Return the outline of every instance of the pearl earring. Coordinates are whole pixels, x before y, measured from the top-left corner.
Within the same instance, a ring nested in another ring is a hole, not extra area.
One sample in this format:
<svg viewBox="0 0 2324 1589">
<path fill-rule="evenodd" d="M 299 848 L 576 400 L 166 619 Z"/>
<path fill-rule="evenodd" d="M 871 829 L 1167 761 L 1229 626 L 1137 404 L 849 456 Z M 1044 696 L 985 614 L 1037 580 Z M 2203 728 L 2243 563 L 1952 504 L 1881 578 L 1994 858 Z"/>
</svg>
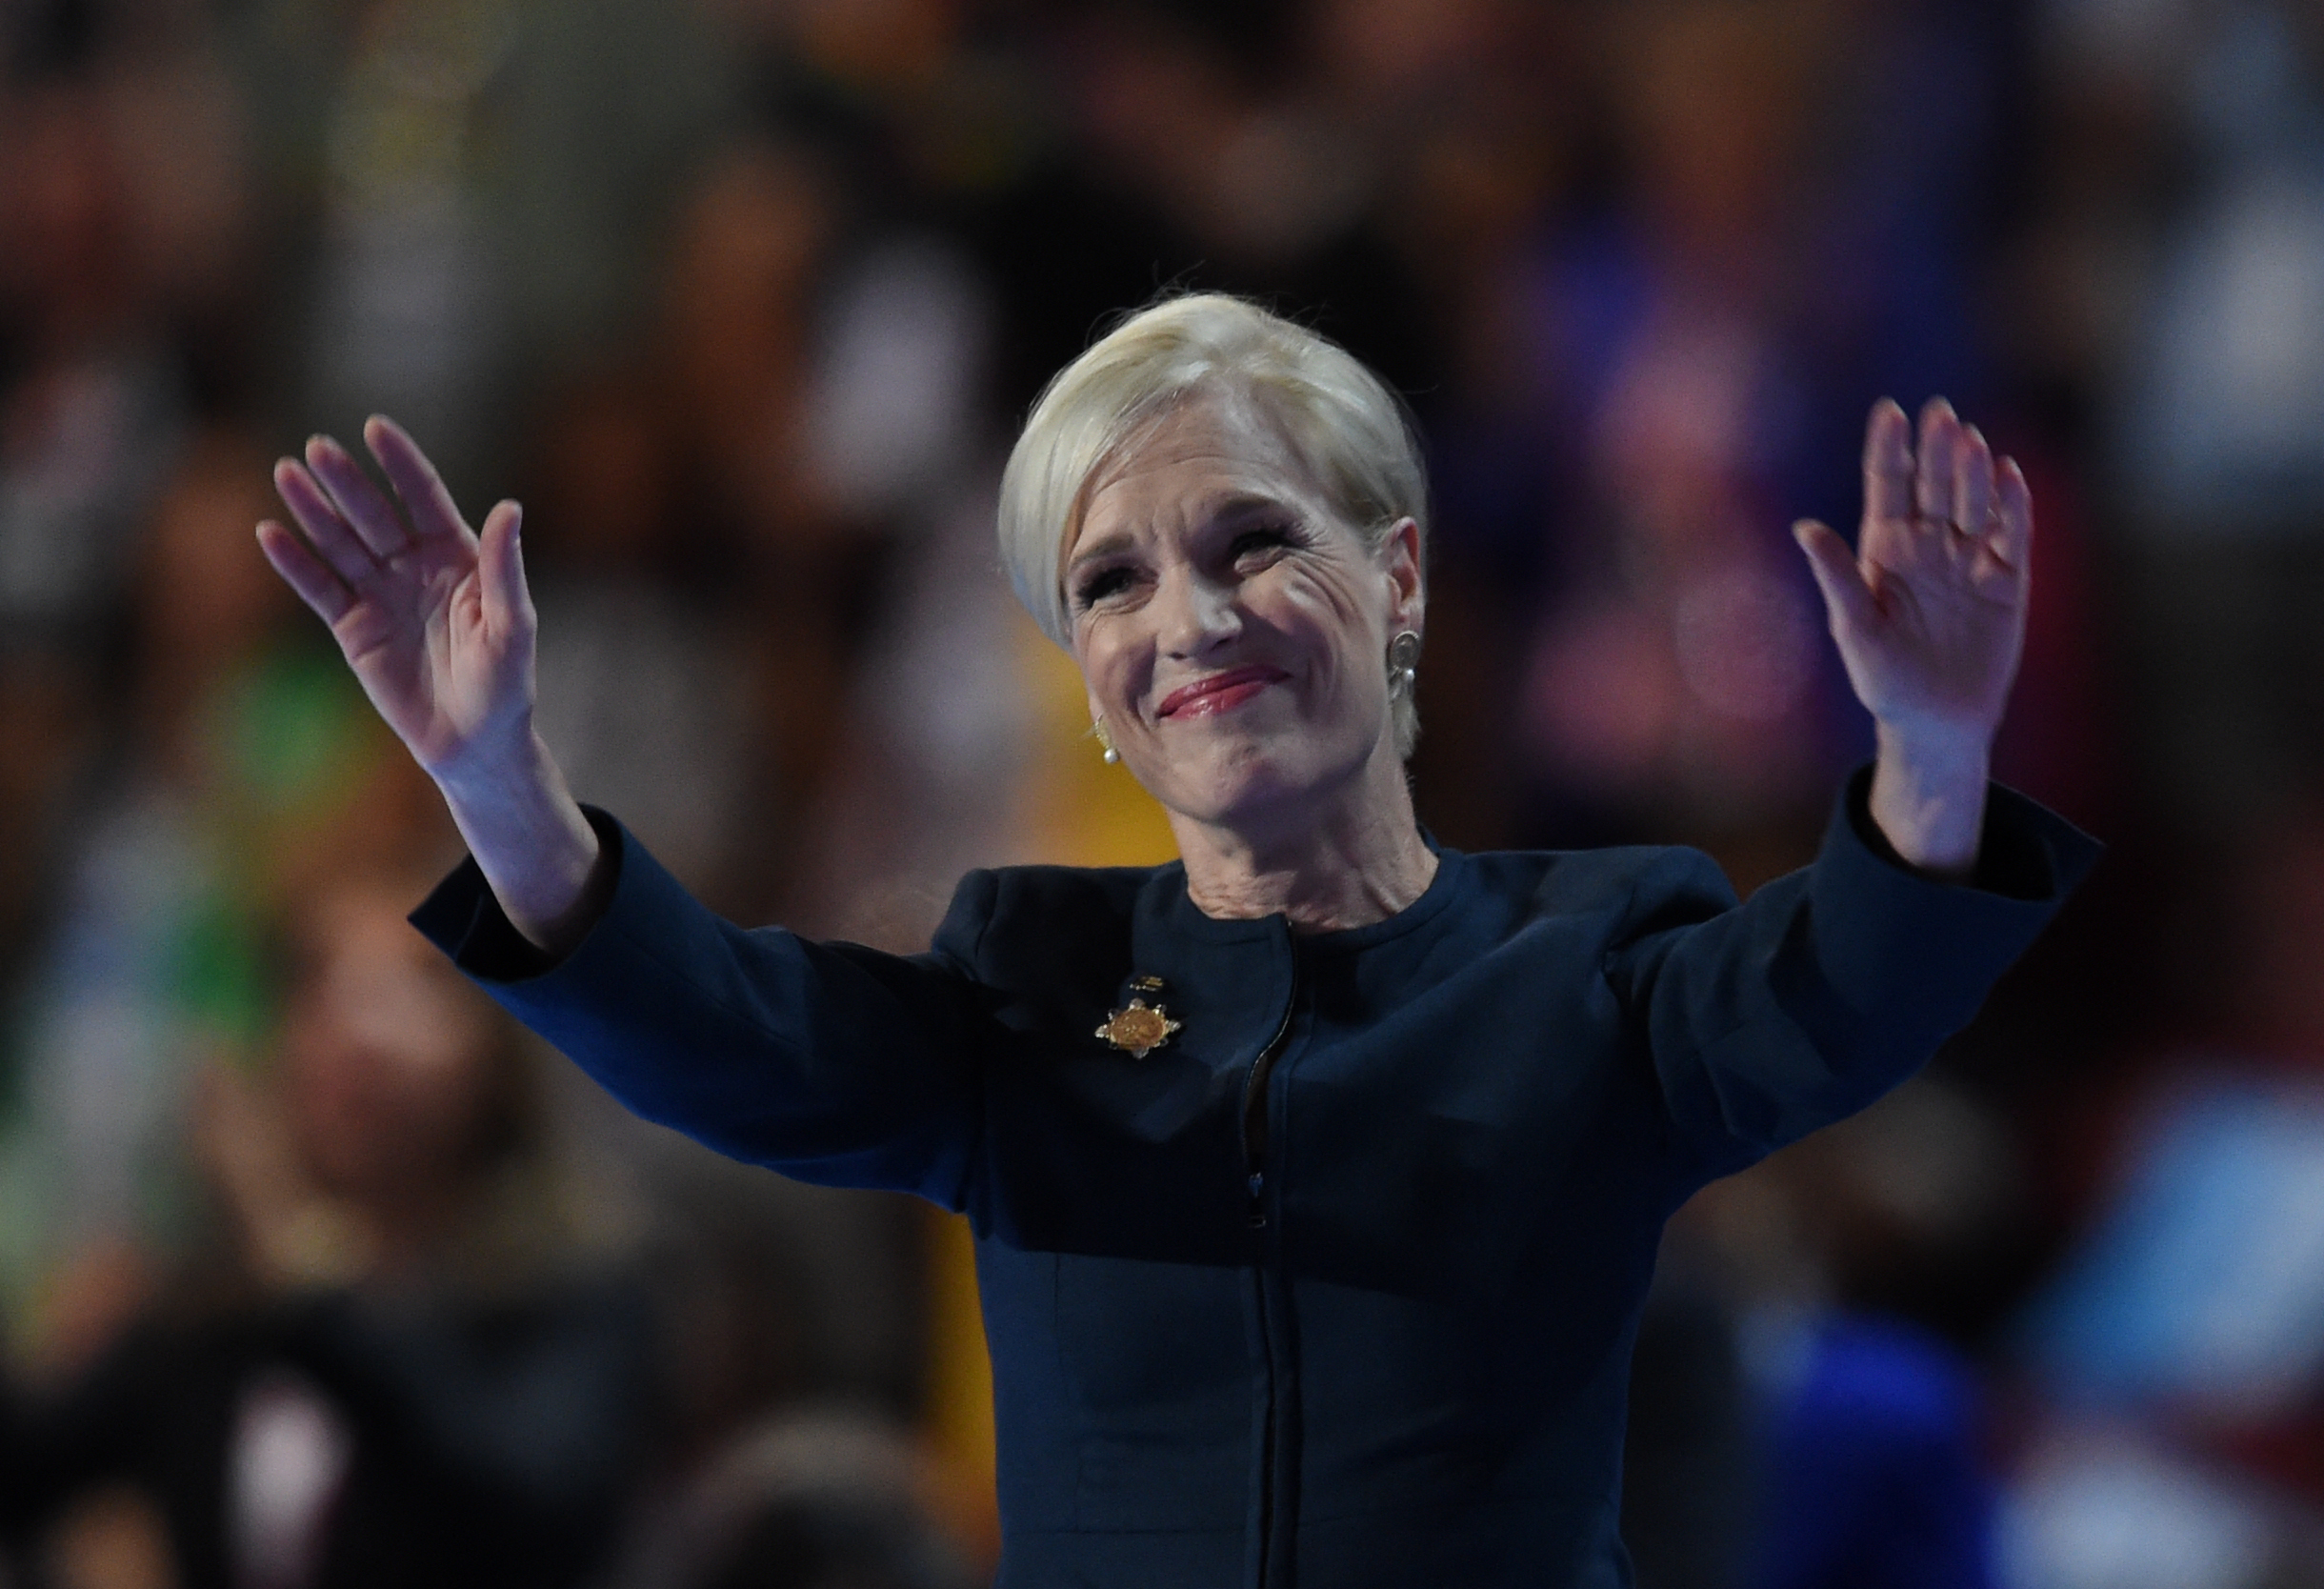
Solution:
<svg viewBox="0 0 2324 1589">
<path fill-rule="evenodd" d="M 1120 761 L 1119 752 L 1112 743 L 1101 718 L 1092 725 L 1092 733 L 1098 740 L 1103 748 L 1102 759 L 1108 766 L 1118 765 Z"/>
<path fill-rule="evenodd" d="M 1416 687 L 1416 668 L 1422 649 L 1421 637 L 1417 633 L 1407 630 L 1396 634 L 1388 648 L 1387 662 L 1391 698 L 1409 697 Z"/>
</svg>

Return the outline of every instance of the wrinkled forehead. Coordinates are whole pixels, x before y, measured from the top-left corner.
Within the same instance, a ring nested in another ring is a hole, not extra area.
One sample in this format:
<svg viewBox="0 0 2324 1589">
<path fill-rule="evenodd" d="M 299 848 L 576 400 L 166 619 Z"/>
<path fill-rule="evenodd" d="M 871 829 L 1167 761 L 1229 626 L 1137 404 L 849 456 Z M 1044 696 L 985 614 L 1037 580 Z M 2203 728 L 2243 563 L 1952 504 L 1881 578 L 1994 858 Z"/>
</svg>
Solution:
<svg viewBox="0 0 2324 1589">
<path fill-rule="evenodd" d="M 1083 541 L 1127 531 L 1186 527 L 1202 522 L 1229 505 L 1272 500 L 1312 509 L 1323 498 L 1312 474 L 1279 420 L 1263 402 L 1249 394 L 1228 391 L 1198 391 L 1135 425 L 1089 474 L 1063 550 L 1067 561 Z"/>
</svg>

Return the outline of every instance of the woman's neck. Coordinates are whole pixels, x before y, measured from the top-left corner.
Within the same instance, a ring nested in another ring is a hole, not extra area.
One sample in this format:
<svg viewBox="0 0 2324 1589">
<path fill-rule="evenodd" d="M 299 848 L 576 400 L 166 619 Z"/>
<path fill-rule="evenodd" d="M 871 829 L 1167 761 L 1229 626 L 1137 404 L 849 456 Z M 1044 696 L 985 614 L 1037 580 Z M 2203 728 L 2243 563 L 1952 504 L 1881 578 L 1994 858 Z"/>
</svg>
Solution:
<svg viewBox="0 0 2324 1589">
<path fill-rule="evenodd" d="M 1222 919 L 1252 919 L 1281 914 L 1300 932 L 1321 932 L 1366 926 L 1392 916 L 1419 899 L 1434 876 L 1439 859 L 1422 839 L 1400 759 L 1391 754 L 1372 758 L 1361 773 L 1317 806 L 1304 804 L 1256 828 L 1199 821 L 1172 813 L 1172 822 L 1186 867 L 1189 898 L 1206 915 Z"/>
</svg>

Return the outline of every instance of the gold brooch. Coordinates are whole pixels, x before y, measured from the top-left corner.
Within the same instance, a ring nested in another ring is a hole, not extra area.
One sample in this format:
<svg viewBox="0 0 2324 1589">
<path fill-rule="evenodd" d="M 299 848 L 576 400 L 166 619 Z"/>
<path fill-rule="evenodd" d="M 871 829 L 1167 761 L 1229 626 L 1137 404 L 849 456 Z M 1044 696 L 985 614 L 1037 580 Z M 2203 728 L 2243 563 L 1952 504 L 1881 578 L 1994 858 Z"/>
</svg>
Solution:
<svg viewBox="0 0 2324 1589">
<path fill-rule="evenodd" d="M 1167 1043 L 1172 1035 L 1181 1030 L 1182 1023 L 1170 1018 L 1161 1005 L 1149 1007 L 1142 997 L 1133 997 L 1126 1008 L 1112 1013 L 1094 1034 L 1115 1048 L 1141 1059 L 1153 1050 Z"/>
</svg>

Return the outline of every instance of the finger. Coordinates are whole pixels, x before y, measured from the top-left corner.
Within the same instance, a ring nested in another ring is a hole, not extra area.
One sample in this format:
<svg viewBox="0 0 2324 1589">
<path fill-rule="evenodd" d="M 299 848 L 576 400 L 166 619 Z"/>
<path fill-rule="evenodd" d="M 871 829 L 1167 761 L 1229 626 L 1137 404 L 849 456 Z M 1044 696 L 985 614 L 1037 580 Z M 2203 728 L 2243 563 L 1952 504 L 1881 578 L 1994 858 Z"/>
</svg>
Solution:
<svg viewBox="0 0 2324 1589">
<path fill-rule="evenodd" d="M 277 492 L 312 547 L 339 578 L 351 586 L 361 586 L 380 567 L 367 547 L 341 516 L 330 496 L 298 461 L 285 457 L 276 464 L 272 476 Z"/>
<path fill-rule="evenodd" d="M 1808 558 L 1810 568 L 1824 597 L 1834 633 L 1864 632 L 1874 626 L 1878 617 L 1876 602 L 1853 553 L 1835 532 L 1820 522 L 1804 520 L 1794 525 L 1794 536 Z"/>
<path fill-rule="evenodd" d="M 1961 438 L 1961 425 L 1950 403 L 1942 397 L 1932 398 L 1922 411 L 1918 441 L 1918 465 L 1916 476 L 1916 505 L 1919 518 L 1937 524 L 1953 522 L 1956 454 Z"/>
<path fill-rule="evenodd" d="M 365 440 L 410 514 L 414 532 L 422 536 L 455 536 L 472 550 L 477 543 L 431 462 L 405 431 L 384 415 L 373 415 L 364 426 Z"/>
<path fill-rule="evenodd" d="M 1998 466 L 1996 488 L 1997 529 L 1990 544 L 1995 559 L 2013 570 L 2023 571 L 2029 568 L 2034 528 L 2033 502 L 2029 484 L 2022 470 L 2014 458 L 2003 458 Z"/>
<path fill-rule="evenodd" d="M 257 541 L 269 563 L 311 611 L 332 627 L 352 607 L 355 598 L 331 568 L 298 534 L 270 519 L 257 526 Z"/>
<path fill-rule="evenodd" d="M 333 438 L 318 434 L 308 441 L 304 453 L 309 471 L 332 499 L 342 516 L 374 555 L 385 562 L 407 548 L 412 539 L 400 514 L 352 456 Z"/>
<path fill-rule="evenodd" d="M 482 600 L 487 625 L 497 634 L 530 630 L 535 618 L 522 565 L 521 541 L 522 507 L 513 501 L 502 501 L 488 515 L 479 536 L 478 562 Z"/>
<path fill-rule="evenodd" d="M 1865 514 L 1867 520 L 1907 520 L 1913 516 L 1915 506 L 1912 423 L 1899 404 L 1885 397 L 1873 406 L 1868 422 L 1863 458 Z"/>
<path fill-rule="evenodd" d="M 1955 460 L 1954 522 L 1965 533 L 1981 539 L 1991 532 L 1995 498 L 1993 458 L 1989 444 L 1979 430 L 1973 426 L 1965 429 Z"/>
</svg>

